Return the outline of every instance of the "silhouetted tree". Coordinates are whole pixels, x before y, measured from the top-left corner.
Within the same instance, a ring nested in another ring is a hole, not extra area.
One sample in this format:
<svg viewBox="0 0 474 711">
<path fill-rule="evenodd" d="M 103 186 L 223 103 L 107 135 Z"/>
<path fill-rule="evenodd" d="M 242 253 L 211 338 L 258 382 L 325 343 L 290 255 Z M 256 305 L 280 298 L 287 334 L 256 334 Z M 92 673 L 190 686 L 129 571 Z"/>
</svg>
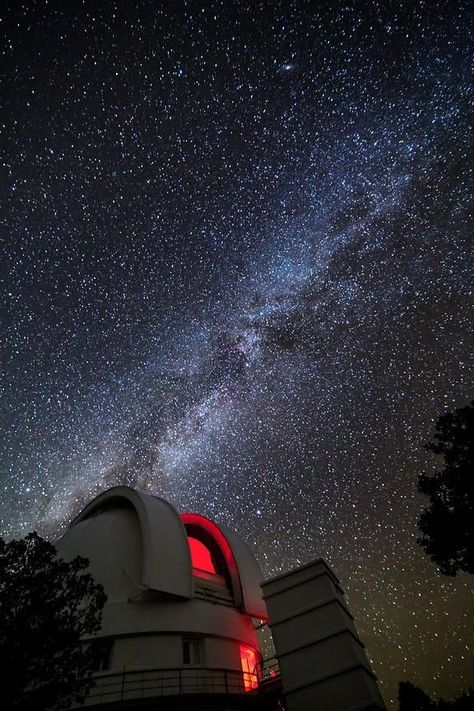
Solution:
<svg viewBox="0 0 474 711">
<path fill-rule="evenodd" d="M 437 702 L 432 699 L 422 690 L 409 682 L 400 682 L 399 687 L 399 711 L 473 711 L 474 707 L 474 691 L 471 689 L 455 700 L 447 701 L 440 699 Z"/>
<path fill-rule="evenodd" d="M 474 400 L 470 405 L 457 409 L 438 418 L 434 439 L 426 445 L 427 449 L 444 457 L 444 469 L 432 475 L 421 474 L 419 478 L 419 491 L 430 498 L 430 506 L 423 511 L 419 520 L 419 528 L 423 535 L 419 542 L 444 575 L 455 575 L 460 571 L 474 573 Z"/>
<path fill-rule="evenodd" d="M 430 697 L 418 687 L 415 686 L 409 682 L 400 682 L 399 687 L 399 711 L 429 711 L 435 707 Z"/>
<path fill-rule="evenodd" d="M 452 701 L 445 701 L 442 699 L 438 702 L 437 711 L 474 711 L 474 693 L 471 688 L 467 693 L 465 693 L 460 697 Z"/>
<path fill-rule="evenodd" d="M 18 711 L 36 711 L 64 709 L 85 697 L 91 685 L 91 673 L 97 662 L 100 649 L 98 642 L 86 644 L 80 642 L 81 635 L 92 635 L 100 629 L 102 609 L 106 598 L 102 586 L 95 583 L 91 575 L 83 572 L 89 563 L 86 559 L 78 557 L 69 562 L 57 558 L 54 546 L 32 532 L 24 539 L 6 543 L 0 538 L 0 667 L 2 674 L 2 686 L 1 690 L 2 708 Z"/>
</svg>

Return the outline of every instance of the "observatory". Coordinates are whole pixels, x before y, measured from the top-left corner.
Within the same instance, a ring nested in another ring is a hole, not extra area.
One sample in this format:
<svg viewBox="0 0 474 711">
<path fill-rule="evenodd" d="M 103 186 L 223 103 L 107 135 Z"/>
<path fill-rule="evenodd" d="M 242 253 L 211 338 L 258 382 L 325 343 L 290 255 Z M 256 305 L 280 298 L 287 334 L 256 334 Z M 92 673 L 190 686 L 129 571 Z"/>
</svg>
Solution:
<svg viewBox="0 0 474 711">
<path fill-rule="evenodd" d="M 107 596 L 99 638 L 102 650 L 101 664 L 94 674 L 94 684 L 83 706 L 89 709 L 205 709 L 237 710 L 242 708 L 337 711 L 385 708 L 337 579 L 322 560 L 264 582 L 260 567 L 246 543 L 232 531 L 196 513 L 178 513 L 166 500 L 125 487 L 115 487 L 99 495 L 80 513 L 56 544 L 59 556 L 69 559 L 79 554 L 89 559 L 92 576 L 104 586 Z M 269 621 L 278 659 L 263 659 L 258 633 Z"/>
</svg>

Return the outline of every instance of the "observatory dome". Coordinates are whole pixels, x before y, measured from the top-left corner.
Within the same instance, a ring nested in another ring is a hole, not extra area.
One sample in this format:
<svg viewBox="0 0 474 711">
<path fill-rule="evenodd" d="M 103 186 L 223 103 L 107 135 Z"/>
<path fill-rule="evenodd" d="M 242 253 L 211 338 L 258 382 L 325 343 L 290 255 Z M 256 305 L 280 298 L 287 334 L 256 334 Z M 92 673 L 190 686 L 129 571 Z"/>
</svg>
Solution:
<svg viewBox="0 0 474 711">
<path fill-rule="evenodd" d="M 199 514 L 179 513 L 164 499 L 126 487 L 114 487 L 92 500 L 72 522 L 70 528 L 56 543 L 58 554 L 67 559 L 80 555 L 90 559 L 89 569 L 96 581 L 102 583 L 107 595 L 100 636 L 104 646 L 103 663 L 97 673 L 94 693 L 112 703 L 118 690 L 112 681 L 119 672 L 122 696 L 125 670 L 130 681 L 135 673 L 152 677 L 159 686 L 193 683 L 199 678 L 201 691 L 205 679 L 212 678 L 212 684 L 234 685 L 237 693 L 255 688 L 261 655 L 254 621 L 266 619 L 267 613 L 260 586 L 263 577 L 257 561 L 247 545 L 237 534 Z"/>
</svg>

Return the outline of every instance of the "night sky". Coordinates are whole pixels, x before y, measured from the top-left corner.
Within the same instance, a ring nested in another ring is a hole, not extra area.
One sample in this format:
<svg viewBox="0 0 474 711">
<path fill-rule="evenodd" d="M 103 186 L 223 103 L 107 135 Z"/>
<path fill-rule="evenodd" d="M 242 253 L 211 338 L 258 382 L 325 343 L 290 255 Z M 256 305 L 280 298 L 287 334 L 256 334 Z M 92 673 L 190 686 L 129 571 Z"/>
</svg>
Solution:
<svg viewBox="0 0 474 711">
<path fill-rule="evenodd" d="M 7 537 L 35 529 L 52 537 L 93 495 L 115 484 L 128 484 L 167 498 L 179 509 L 196 511 L 234 528 L 250 542 L 268 576 L 322 555 L 339 575 L 388 704 L 396 698 L 398 680 L 409 680 L 447 698 L 474 684 L 473 576 L 442 577 L 417 544 L 417 518 L 424 502 L 417 493 L 417 472 L 434 470 L 436 459 L 423 448 L 439 415 L 469 402 L 473 395 L 472 258 L 469 221 L 469 1 L 396 2 L 218 1 L 25 2 L 2 2 L 2 196 L 5 208 L 0 229 L 7 240 L 3 333 L 4 375 L 1 528 Z"/>
</svg>

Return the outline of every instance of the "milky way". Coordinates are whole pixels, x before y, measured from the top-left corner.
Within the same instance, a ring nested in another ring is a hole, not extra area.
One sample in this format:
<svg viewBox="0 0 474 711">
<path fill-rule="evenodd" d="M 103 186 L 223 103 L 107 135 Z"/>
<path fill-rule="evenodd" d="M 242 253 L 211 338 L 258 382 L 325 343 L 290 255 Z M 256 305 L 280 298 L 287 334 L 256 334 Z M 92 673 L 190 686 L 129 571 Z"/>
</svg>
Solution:
<svg viewBox="0 0 474 711">
<path fill-rule="evenodd" d="M 433 470 L 436 462 L 424 448 L 439 414 L 467 403 L 472 396 L 472 230 L 469 224 L 469 15 L 467 2 L 156 2 L 6 3 L 2 6 L 2 191 L 7 203 L 1 230 L 7 238 L 7 281 L 4 314 L 4 443 L 1 520 L 5 536 L 22 535 L 33 528 L 53 537 L 93 495 L 115 484 L 128 484 L 168 498 L 177 508 L 204 513 L 239 531 L 253 547 L 267 576 L 322 555 L 340 576 L 388 704 L 394 702 L 399 680 L 410 680 L 431 693 L 453 696 L 474 682 L 473 578 L 441 576 L 418 547 L 416 522 L 423 503 L 416 490 L 417 472 Z"/>
</svg>

